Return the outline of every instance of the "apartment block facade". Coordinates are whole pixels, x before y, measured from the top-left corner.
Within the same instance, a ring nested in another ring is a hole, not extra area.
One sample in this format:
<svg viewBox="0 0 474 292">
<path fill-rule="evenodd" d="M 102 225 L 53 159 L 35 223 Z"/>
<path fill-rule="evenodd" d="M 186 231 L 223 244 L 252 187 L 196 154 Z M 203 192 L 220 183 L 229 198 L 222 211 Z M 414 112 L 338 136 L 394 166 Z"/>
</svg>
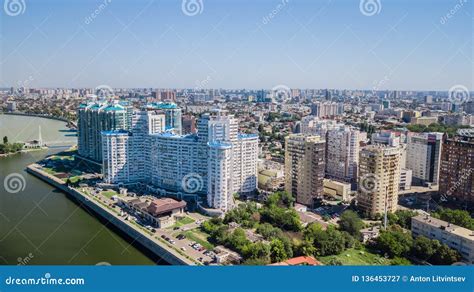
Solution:
<svg viewBox="0 0 474 292">
<path fill-rule="evenodd" d="M 218 110 L 207 114 L 203 114 L 198 123 L 198 134 L 180 135 L 165 129 L 166 117 L 165 113 L 156 112 L 134 113 L 132 121 L 132 129 L 128 131 L 106 131 L 102 133 L 104 153 L 104 181 L 113 184 L 130 184 L 141 182 L 149 185 L 153 190 L 161 195 L 182 198 L 186 196 L 199 197 L 205 197 L 208 206 L 225 212 L 233 208 L 233 194 L 238 193 L 244 195 L 254 194 L 257 187 L 258 135 L 243 135 L 238 133 L 238 121 L 231 115 L 224 111 Z"/>
<path fill-rule="evenodd" d="M 315 199 L 323 197 L 323 184 L 325 172 L 325 157 L 326 141 L 318 136 L 305 136 L 301 134 L 293 134 L 285 138 L 285 190 L 296 198 L 296 202 L 308 206 L 312 207 Z"/>
<path fill-rule="evenodd" d="M 429 183 L 438 184 L 439 176 L 443 133 L 409 133 L 407 137 L 407 145 L 406 168 L 412 170 L 413 179 L 420 183 Z"/>
<path fill-rule="evenodd" d="M 387 212 L 393 212 L 397 210 L 400 175 L 400 148 L 377 144 L 378 145 L 369 145 L 365 147 L 360 151 L 359 162 L 359 174 L 358 185 L 357 206 L 366 216 L 373 217 L 384 214 L 386 209 Z"/>
<path fill-rule="evenodd" d="M 439 190 L 440 194 L 448 198 L 453 198 L 461 202 L 468 204 L 474 204 L 474 129 L 460 129 L 455 137 L 451 138 L 444 137 L 443 142 L 443 148 L 441 156 L 441 164 Z"/>
</svg>

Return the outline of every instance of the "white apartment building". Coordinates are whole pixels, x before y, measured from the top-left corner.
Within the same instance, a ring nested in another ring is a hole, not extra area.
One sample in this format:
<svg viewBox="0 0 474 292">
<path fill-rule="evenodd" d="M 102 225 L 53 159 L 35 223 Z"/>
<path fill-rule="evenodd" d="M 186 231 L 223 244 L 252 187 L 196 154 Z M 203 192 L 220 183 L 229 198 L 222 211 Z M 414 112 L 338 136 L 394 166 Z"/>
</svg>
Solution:
<svg viewBox="0 0 474 292">
<path fill-rule="evenodd" d="M 249 195 L 254 193 L 257 187 L 258 135 L 244 135 L 238 133 L 238 121 L 226 112 L 218 110 L 202 116 L 197 125 L 198 134 L 179 135 L 169 131 L 164 131 L 164 115 L 134 114 L 131 131 L 115 131 L 103 133 L 104 149 L 104 181 L 113 184 L 143 182 L 149 184 L 152 189 L 162 195 L 169 195 L 180 198 L 187 196 L 206 196 L 209 207 L 219 209 L 225 213 L 233 207 L 233 193 Z"/>
<path fill-rule="evenodd" d="M 216 209 L 219 209 L 226 212 L 232 208 L 234 204 L 233 199 L 233 194 L 234 188 L 232 180 L 232 176 L 234 164 L 232 157 L 232 150 L 233 146 L 231 143 L 221 142 L 208 142 L 209 150 L 207 196 L 207 201 L 208 205 Z"/>
<path fill-rule="evenodd" d="M 327 131 L 326 174 L 328 177 L 346 181 L 351 181 L 357 179 L 357 170 L 359 158 L 359 144 L 361 139 L 360 135 L 360 131 L 351 128 L 347 126 L 344 126 L 339 128 Z"/>
<path fill-rule="evenodd" d="M 302 118 L 301 123 L 301 133 L 305 135 L 316 135 L 325 138 L 327 133 L 327 131 L 339 128 L 345 126 L 333 120 L 327 120 L 321 119 L 316 116 L 310 115 L 311 116 L 306 116 Z"/>
<path fill-rule="evenodd" d="M 420 183 L 429 183 L 438 184 L 439 178 L 441 153 L 443 133 L 409 133 L 408 136 L 407 146 L 406 167 L 412 170 L 413 179 Z"/>
<path fill-rule="evenodd" d="M 165 115 L 151 111 L 137 111 L 132 114 L 130 131 L 123 130 L 107 131 L 102 132 L 102 147 L 103 166 L 104 182 L 111 184 L 141 182 L 149 178 L 149 161 L 147 148 L 148 146 L 148 135 L 155 133 L 164 131 L 165 125 Z"/>
</svg>

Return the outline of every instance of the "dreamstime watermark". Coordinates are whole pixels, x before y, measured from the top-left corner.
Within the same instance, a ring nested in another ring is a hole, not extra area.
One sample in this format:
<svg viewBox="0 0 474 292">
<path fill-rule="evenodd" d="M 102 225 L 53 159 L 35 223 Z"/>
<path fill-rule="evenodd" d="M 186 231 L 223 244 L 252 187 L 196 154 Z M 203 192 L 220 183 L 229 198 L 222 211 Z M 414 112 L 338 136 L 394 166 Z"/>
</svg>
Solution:
<svg viewBox="0 0 474 292">
<path fill-rule="evenodd" d="M 95 94 L 96 94 L 98 99 L 104 99 L 108 98 L 115 97 L 115 93 L 113 89 L 110 86 L 106 85 L 100 85 L 95 88 Z"/>
<path fill-rule="evenodd" d="M 289 2 L 289 0 L 281 0 L 281 3 L 277 4 L 273 10 L 267 15 L 262 18 L 262 23 L 265 25 L 271 22 L 272 19 L 278 15 L 281 11 Z"/>
<path fill-rule="evenodd" d="M 37 278 L 14 278 L 10 276 L 5 279 L 5 284 L 8 285 L 50 285 L 54 286 L 59 285 L 85 285 L 85 281 L 84 278 L 53 278 L 50 273 L 45 273 L 44 276 Z"/>
<path fill-rule="evenodd" d="M 204 4 L 202 0 L 182 0 L 182 6 L 181 4 L 182 11 L 185 15 L 190 16 L 194 16 L 203 12 L 204 8 Z"/>
<path fill-rule="evenodd" d="M 195 82 L 196 86 L 194 88 L 195 91 L 199 91 L 205 89 L 209 84 L 209 82 L 213 79 L 209 76 L 207 76 L 206 79 L 199 81 L 197 81 Z"/>
<path fill-rule="evenodd" d="M 103 3 L 99 4 L 95 10 L 88 16 L 84 19 L 84 23 L 87 25 L 91 24 L 106 8 L 112 1 L 113 0 L 103 0 Z"/>
<path fill-rule="evenodd" d="M 442 201 L 447 201 L 447 198 L 453 194 L 453 192 L 465 183 L 466 183 L 468 178 L 469 178 L 473 171 L 472 169 L 463 169 L 460 174 L 460 179 L 455 182 L 445 194 L 441 194 L 440 199 Z"/>
<path fill-rule="evenodd" d="M 378 175 L 372 173 L 368 173 L 361 177 L 359 184 L 360 189 L 365 193 L 372 193 L 378 190 L 380 178 Z"/>
<path fill-rule="evenodd" d="M 181 185 L 183 190 L 187 193 L 196 193 L 202 190 L 203 186 L 203 180 L 202 176 L 196 173 L 190 173 L 188 174 L 182 178 Z"/>
<path fill-rule="evenodd" d="M 30 262 L 34 257 L 35 256 L 31 253 L 29 253 L 26 257 L 22 258 L 23 257 L 18 257 L 17 260 L 18 264 L 16 265 L 20 266 L 24 266 L 29 264 Z"/>
<path fill-rule="evenodd" d="M 361 13 L 366 16 L 373 16 L 380 13 L 382 8 L 382 6 L 380 0 L 360 0 L 359 7 Z"/>
<path fill-rule="evenodd" d="M 17 16 L 24 13 L 26 10 L 26 5 L 25 0 L 4 0 L 4 10 L 7 15 L 12 16 Z"/>
<path fill-rule="evenodd" d="M 18 173 L 11 173 L 4 178 L 4 180 L 3 184 L 5 189 L 8 193 L 15 194 L 25 190 L 26 185 L 26 181 L 23 175 L 22 175 Z"/>
<path fill-rule="evenodd" d="M 284 85 L 277 85 L 271 89 L 271 94 L 272 100 L 276 101 L 278 100 L 284 102 L 291 100 L 291 90 L 288 86 Z"/>
<path fill-rule="evenodd" d="M 374 82 L 374 86 L 372 88 L 372 94 L 375 95 L 377 91 L 378 91 L 390 80 L 388 76 L 386 74 L 383 79 L 379 80 L 378 82 Z"/>
<path fill-rule="evenodd" d="M 448 10 L 450 11 L 440 18 L 440 22 L 442 25 L 446 24 L 449 20 L 450 19 L 455 16 L 458 11 L 463 8 L 465 3 L 467 3 L 467 0 L 459 0 L 458 3 L 453 6 L 450 10 Z"/>
<path fill-rule="evenodd" d="M 94 265 L 98 266 L 111 266 L 111 264 L 107 262 L 98 262 L 98 263 Z"/>
<path fill-rule="evenodd" d="M 451 102 L 456 103 L 464 103 L 470 101 L 470 93 L 467 87 L 463 85 L 458 84 L 451 87 L 448 92 L 448 97 Z"/>
</svg>

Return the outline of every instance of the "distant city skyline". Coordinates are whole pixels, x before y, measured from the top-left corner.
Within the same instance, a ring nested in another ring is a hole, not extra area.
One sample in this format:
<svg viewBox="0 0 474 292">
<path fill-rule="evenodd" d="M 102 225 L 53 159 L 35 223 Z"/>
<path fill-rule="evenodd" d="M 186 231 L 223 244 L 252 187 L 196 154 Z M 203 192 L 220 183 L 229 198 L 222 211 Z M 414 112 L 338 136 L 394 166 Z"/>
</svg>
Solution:
<svg viewBox="0 0 474 292">
<path fill-rule="evenodd" d="M 103 84 L 116 88 L 165 88 L 188 89 L 196 87 L 218 89 L 271 89 L 279 85 L 301 89 L 432 91 L 447 91 L 455 85 L 462 85 L 473 91 L 472 1 L 400 1 L 390 0 L 368 1 L 316 1 L 302 0 L 252 1 L 248 0 L 236 1 L 197 0 L 193 1 L 132 1 L 115 0 L 62 2 L 53 1 L 25 1 L 25 6 L 17 13 L 12 13 L 4 5 L 0 25 L 1 48 L 0 53 L 0 87 L 79 88 L 94 88 Z M 373 1 L 377 7 L 372 11 L 359 4 Z"/>
</svg>

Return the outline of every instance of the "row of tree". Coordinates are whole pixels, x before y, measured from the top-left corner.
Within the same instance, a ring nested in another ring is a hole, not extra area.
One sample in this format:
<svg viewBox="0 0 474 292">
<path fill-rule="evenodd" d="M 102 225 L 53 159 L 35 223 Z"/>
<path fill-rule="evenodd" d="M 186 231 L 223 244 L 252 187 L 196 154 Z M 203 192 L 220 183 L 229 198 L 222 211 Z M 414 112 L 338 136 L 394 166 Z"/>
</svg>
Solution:
<svg viewBox="0 0 474 292">
<path fill-rule="evenodd" d="M 14 153 L 19 151 L 22 149 L 23 149 L 24 144 L 22 143 L 9 143 L 8 138 L 9 137 L 5 136 L 3 138 L 3 144 L 0 144 L 0 154 Z"/>
</svg>

